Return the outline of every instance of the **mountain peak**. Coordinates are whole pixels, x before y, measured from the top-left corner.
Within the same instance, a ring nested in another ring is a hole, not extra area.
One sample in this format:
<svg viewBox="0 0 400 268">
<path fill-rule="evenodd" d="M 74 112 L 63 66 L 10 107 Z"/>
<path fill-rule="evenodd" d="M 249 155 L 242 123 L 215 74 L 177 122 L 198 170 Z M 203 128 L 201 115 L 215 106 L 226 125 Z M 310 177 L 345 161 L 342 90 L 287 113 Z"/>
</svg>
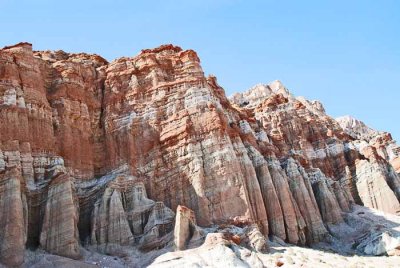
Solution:
<svg viewBox="0 0 400 268">
<path fill-rule="evenodd" d="M 369 127 L 363 122 L 349 115 L 347 115 L 340 117 L 336 118 L 336 120 L 346 133 L 353 137 L 353 138 L 358 139 L 365 140 L 369 142 L 371 139 L 379 134 L 379 132 Z"/>
<path fill-rule="evenodd" d="M 183 50 L 181 47 L 173 45 L 174 44 L 164 44 L 152 49 L 145 49 L 141 50 L 141 53 L 156 53 L 169 52 L 173 52 L 175 53 L 183 51 Z"/>
<path fill-rule="evenodd" d="M 287 98 L 292 96 L 288 89 L 283 85 L 281 81 L 275 80 L 267 84 L 259 83 L 242 93 L 236 93 L 230 97 L 231 102 L 241 107 L 245 106 L 248 107 L 255 107 L 266 99 L 275 94 L 281 94 Z"/>
</svg>

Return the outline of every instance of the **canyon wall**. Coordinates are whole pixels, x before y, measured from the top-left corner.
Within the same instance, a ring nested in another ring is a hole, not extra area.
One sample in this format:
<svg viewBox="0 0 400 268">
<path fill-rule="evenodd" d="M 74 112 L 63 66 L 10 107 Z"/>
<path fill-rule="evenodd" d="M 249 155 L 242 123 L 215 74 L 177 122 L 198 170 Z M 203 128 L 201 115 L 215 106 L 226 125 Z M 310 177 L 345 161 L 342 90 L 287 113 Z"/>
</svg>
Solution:
<svg viewBox="0 0 400 268">
<path fill-rule="evenodd" d="M 260 84 L 243 93 L 238 93 L 228 99 L 214 76 L 205 77 L 196 52 L 170 45 L 144 50 L 137 56 L 121 58 L 109 63 L 98 55 L 71 54 L 60 51 L 33 51 L 31 44 L 22 43 L 0 49 L 0 224 L 5 231 L 0 237 L 0 261 L 8 265 L 22 264 L 24 248 L 42 248 L 48 252 L 73 258 L 80 258 L 80 246 L 93 246 L 100 252 L 119 255 L 123 247 L 136 246 L 145 251 L 161 247 L 171 241 L 175 220 L 175 209 L 181 216 L 183 207 L 190 209 L 194 215 L 178 217 L 180 223 L 175 228 L 177 248 L 182 248 L 189 238 L 188 231 L 194 228 L 185 217 L 196 218 L 196 224 L 203 227 L 221 224 L 244 226 L 257 225 L 262 234 L 277 237 L 292 244 L 309 245 L 329 238 L 329 226 L 343 222 L 343 213 L 349 212 L 353 203 L 396 214 L 400 214 L 399 148 L 387 133 L 380 133 L 347 118 L 335 120 L 327 115 L 321 103 L 294 96 L 278 81 L 265 85 Z"/>
</svg>

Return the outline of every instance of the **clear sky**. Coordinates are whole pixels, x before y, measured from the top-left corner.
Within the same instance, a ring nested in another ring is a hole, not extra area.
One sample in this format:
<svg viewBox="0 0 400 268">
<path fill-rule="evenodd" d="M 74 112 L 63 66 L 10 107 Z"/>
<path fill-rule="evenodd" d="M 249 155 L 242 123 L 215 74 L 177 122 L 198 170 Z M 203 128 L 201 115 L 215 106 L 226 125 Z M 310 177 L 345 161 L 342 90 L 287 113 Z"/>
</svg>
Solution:
<svg viewBox="0 0 400 268">
<path fill-rule="evenodd" d="M 378 0 L 285 1 L 217 0 L 173 0 L 122 1 L 118 0 L 102 1 L 86 1 L 0 0 L 0 47 L 23 41 L 32 42 L 35 50 L 62 49 L 68 52 L 86 52 L 97 53 L 110 60 L 123 56 L 134 56 L 144 48 L 150 48 L 169 43 L 196 50 L 200 56 L 205 74 L 215 74 L 228 95 L 248 88 L 256 84 L 279 79 L 295 94 L 322 101 L 329 114 L 335 117 L 348 114 L 355 116 L 376 129 L 390 131 L 396 139 L 400 141 L 399 107 L 400 99 L 400 0 Z"/>
</svg>

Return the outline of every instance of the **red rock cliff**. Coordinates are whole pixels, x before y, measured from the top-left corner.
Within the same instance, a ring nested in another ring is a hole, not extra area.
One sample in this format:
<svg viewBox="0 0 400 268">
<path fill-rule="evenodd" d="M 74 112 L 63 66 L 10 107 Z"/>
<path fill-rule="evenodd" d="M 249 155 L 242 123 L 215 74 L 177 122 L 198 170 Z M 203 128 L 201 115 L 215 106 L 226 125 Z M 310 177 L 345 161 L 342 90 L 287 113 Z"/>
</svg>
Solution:
<svg viewBox="0 0 400 268">
<path fill-rule="evenodd" d="M 114 254 L 122 246 L 137 245 L 145 251 L 166 244 L 174 223 L 174 210 L 180 205 L 193 209 L 199 226 L 217 224 L 258 225 L 264 235 L 273 235 L 294 244 L 308 245 L 325 239 L 328 235 L 327 225 L 343 222 L 342 214 L 350 210 L 353 201 L 392 213 L 400 213 L 400 178 L 388 161 L 397 162 L 398 152 L 391 150 L 397 156 L 388 155 L 388 140 L 378 137 L 366 145 L 326 114 L 321 103 L 294 97 L 279 81 L 266 85 L 259 85 L 228 100 L 214 76 L 205 77 L 196 52 L 169 45 L 144 50 L 136 57 L 118 59 L 110 63 L 96 55 L 66 53 L 62 51 L 33 51 L 30 44 L 23 43 L 0 50 L 0 190 L 0 206 L 8 208 L 13 204 L 15 210 L 0 210 L 1 218 L 12 216 L 17 223 L 0 242 L 0 258 L 5 264 L 16 265 L 22 263 L 25 244 L 31 247 L 39 246 L 52 253 L 79 258 L 79 244 L 96 245 L 99 251 Z M 11 242 L 12 232 L 19 233 L 18 240 Z M 1 227 L 8 228 L 8 223 L 0 219 Z M 10 255 L 10 247 L 14 250 L 16 256 Z"/>
</svg>

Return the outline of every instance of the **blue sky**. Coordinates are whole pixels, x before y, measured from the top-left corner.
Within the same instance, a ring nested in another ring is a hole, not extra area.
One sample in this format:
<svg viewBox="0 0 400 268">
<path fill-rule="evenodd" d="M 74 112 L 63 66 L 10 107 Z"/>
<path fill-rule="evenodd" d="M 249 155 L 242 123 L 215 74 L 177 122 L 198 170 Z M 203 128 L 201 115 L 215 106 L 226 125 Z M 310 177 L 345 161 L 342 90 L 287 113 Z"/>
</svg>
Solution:
<svg viewBox="0 0 400 268">
<path fill-rule="evenodd" d="M 329 114 L 335 117 L 348 114 L 355 116 L 375 128 L 390 131 L 396 139 L 400 141 L 399 107 L 400 97 L 400 0 L 302 1 L 187 0 L 107 1 L 54 1 L 0 0 L 0 47 L 23 41 L 32 42 L 35 50 L 62 49 L 68 52 L 86 52 L 97 53 L 110 60 L 123 56 L 135 56 L 141 49 L 155 47 L 165 43 L 173 43 L 186 49 L 191 48 L 198 52 L 205 72 L 215 74 L 228 95 L 248 88 L 257 83 L 265 83 L 279 78 L 294 94 L 322 101 Z"/>
</svg>

